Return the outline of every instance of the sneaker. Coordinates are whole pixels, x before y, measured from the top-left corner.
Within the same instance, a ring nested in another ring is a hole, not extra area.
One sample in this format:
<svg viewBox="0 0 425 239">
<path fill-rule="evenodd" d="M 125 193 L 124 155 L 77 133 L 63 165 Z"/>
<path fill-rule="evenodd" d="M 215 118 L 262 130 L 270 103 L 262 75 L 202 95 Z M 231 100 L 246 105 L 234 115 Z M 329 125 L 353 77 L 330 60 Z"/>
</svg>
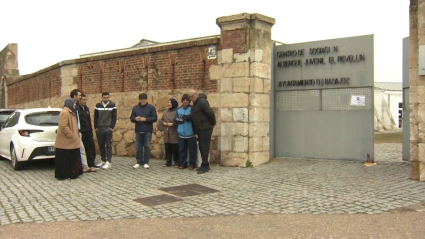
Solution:
<svg viewBox="0 0 425 239">
<path fill-rule="evenodd" d="M 103 169 L 107 169 L 111 168 L 111 164 L 112 163 L 106 162 L 102 168 Z"/>
<path fill-rule="evenodd" d="M 100 168 L 104 166 L 105 164 L 104 160 L 103 162 L 102 160 L 101 162 L 96 165 L 96 166 Z"/>
<path fill-rule="evenodd" d="M 140 166 L 141 165 L 137 163 L 132 167 L 135 169 L 139 168 Z"/>
<path fill-rule="evenodd" d="M 148 164 L 144 164 L 143 166 L 145 169 L 149 169 L 149 165 Z"/>
<path fill-rule="evenodd" d="M 199 174 L 202 174 L 207 172 L 210 171 L 210 168 L 206 168 L 202 167 L 201 168 L 200 167 L 198 171 L 197 169 L 197 173 Z"/>
</svg>

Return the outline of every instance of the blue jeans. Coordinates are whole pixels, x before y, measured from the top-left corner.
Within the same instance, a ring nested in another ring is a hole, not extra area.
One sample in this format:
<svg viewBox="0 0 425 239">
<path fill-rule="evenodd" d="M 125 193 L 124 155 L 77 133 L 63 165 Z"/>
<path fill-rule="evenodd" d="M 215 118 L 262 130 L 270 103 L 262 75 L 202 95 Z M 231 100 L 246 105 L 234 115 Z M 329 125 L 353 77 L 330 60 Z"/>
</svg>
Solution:
<svg viewBox="0 0 425 239">
<path fill-rule="evenodd" d="M 151 132 L 147 132 L 139 133 L 141 132 L 136 132 L 136 151 L 137 151 L 136 155 L 136 159 L 137 163 L 141 165 L 150 163 L 149 162 L 150 152 L 150 147 L 152 134 Z"/>
</svg>

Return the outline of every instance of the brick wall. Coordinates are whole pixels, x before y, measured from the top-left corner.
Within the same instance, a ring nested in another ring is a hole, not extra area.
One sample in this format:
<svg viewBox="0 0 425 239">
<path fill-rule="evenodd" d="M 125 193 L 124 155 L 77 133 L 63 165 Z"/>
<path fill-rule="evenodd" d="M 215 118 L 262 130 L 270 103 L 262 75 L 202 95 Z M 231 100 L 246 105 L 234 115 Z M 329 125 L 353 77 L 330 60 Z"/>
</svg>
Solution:
<svg viewBox="0 0 425 239">
<path fill-rule="evenodd" d="M 169 51 L 157 52 L 150 54 L 143 54 L 125 57 L 93 61 L 78 64 L 78 82 L 75 82 L 82 91 L 89 94 L 95 94 L 105 91 L 113 93 L 118 92 L 143 91 L 156 90 L 195 89 L 204 89 L 208 91 L 217 92 L 217 82 L 209 80 L 208 68 L 216 61 L 201 59 L 208 46 L 203 46 Z"/>
<path fill-rule="evenodd" d="M 222 34 L 222 38 L 221 49 L 233 49 L 233 53 L 241 53 L 246 51 L 247 40 L 246 37 L 246 29 L 236 29 L 238 30 L 227 31 L 223 31 Z"/>
<path fill-rule="evenodd" d="M 78 72 L 72 83 L 86 94 L 98 94 L 105 91 L 112 93 L 137 91 L 142 92 L 158 90 L 197 89 L 209 92 L 217 92 L 217 81 L 209 79 L 209 67 L 217 63 L 215 59 L 211 60 L 206 59 L 206 53 L 210 45 L 218 45 L 219 38 L 213 38 L 206 40 L 156 47 L 125 52 L 77 59 L 56 64 L 33 74 L 22 76 L 8 85 L 9 98 L 7 104 L 10 108 L 20 104 L 61 96 L 61 67 L 69 63 L 75 64 Z"/>
<path fill-rule="evenodd" d="M 57 68 L 38 74 L 31 76 L 24 76 L 20 78 L 17 82 L 8 85 L 8 106 L 13 107 L 14 105 L 37 101 L 44 99 L 50 99 L 53 97 L 59 97 L 61 92 L 61 78 L 60 69 L 58 66 Z"/>
</svg>

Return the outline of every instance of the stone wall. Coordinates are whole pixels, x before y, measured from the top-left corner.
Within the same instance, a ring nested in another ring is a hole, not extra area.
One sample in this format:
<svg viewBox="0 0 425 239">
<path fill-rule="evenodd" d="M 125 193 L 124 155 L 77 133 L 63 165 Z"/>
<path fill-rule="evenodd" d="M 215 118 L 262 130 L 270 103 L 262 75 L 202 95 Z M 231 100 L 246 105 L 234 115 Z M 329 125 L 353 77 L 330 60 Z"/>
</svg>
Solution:
<svg viewBox="0 0 425 239">
<path fill-rule="evenodd" d="M 134 156 L 136 152 L 135 149 L 135 141 L 134 124 L 129 119 L 132 107 L 139 103 L 138 96 L 141 92 L 135 91 L 130 92 L 110 93 L 110 99 L 117 105 L 117 123 L 113 133 L 113 154 L 121 156 Z M 155 91 L 148 91 L 148 102 L 156 107 L 159 120 L 164 111 L 170 98 L 175 98 L 180 102 L 181 96 L 188 90 L 177 90 L 173 92 L 166 90 L 159 90 Z M 58 107 L 61 108 L 65 99 L 70 96 L 64 96 L 60 97 L 54 97 L 50 99 L 45 99 L 17 105 L 13 107 L 22 108 L 33 108 L 50 106 L 54 108 Z M 164 158 L 163 133 L 156 129 L 156 122 L 154 125 L 154 132 L 152 137 L 151 152 L 151 156 L 155 158 Z M 218 163 L 220 162 L 219 155 L 217 149 L 217 140 L 219 130 L 214 130 L 211 146 L 211 161 Z M 93 110 L 97 102 L 100 102 L 101 98 L 101 94 L 88 94 L 88 107 L 90 108 L 92 119 L 94 118 L 94 112 Z M 208 95 L 212 108 L 217 112 L 217 93 L 213 93 Z M 96 149 L 99 153 L 97 144 L 96 143 Z M 96 136 L 94 133 L 94 137 L 96 141 Z"/>
<path fill-rule="evenodd" d="M 200 90 L 207 94 L 211 106 L 216 113 L 217 124 L 213 132 L 210 158 L 211 162 L 229 166 L 258 165 L 269 161 L 269 130 L 271 71 L 271 29 L 275 19 L 258 14 L 243 13 L 231 16 L 218 18 L 217 23 L 221 29 L 221 36 L 167 45 L 149 47 L 122 52 L 94 56 L 65 61 L 29 75 L 21 76 L 7 82 L 7 106 L 19 108 L 48 107 L 62 107 L 64 99 L 68 97 L 71 90 L 77 88 L 83 91 L 89 98 L 88 105 L 92 112 L 96 103 L 101 100 L 101 92 L 110 92 L 110 99 L 117 104 L 118 120 L 113 136 L 113 154 L 135 156 L 135 141 L 134 126 L 129 119 L 132 107 L 138 103 L 138 95 L 143 92 L 148 94 L 149 102 L 155 106 L 160 119 L 170 97 L 180 101 L 181 96 L 190 89 Z M 163 157 L 163 134 L 155 130 L 152 138 L 151 153 L 153 157 Z M 209 46 L 215 46 L 217 50 L 217 59 L 207 59 L 207 53 Z"/>
<path fill-rule="evenodd" d="M 269 130 L 271 75 L 271 29 L 275 19 L 258 14 L 243 13 L 235 15 L 217 18 L 217 23 L 221 28 L 221 49 L 218 53 L 218 63 L 210 68 L 210 78 L 219 80 L 220 102 L 219 121 L 220 133 L 219 142 L 220 158 L 223 165 L 244 167 L 250 165 L 255 166 L 269 161 Z"/>
<path fill-rule="evenodd" d="M 129 119 L 132 107 L 138 103 L 138 95 L 143 92 L 147 93 L 149 97 L 149 102 L 155 106 L 160 118 L 167 105 L 169 98 L 175 98 L 179 103 L 183 94 L 190 89 L 197 89 L 207 93 L 212 107 L 217 112 L 217 88 L 217 81 L 209 77 L 209 67 L 216 63 L 216 59 L 206 60 L 206 54 L 209 46 L 219 43 L 218 37 L 205 40 L 189 42 L 132 51 L 64 61 L 29 75 L 20 76 L 8 82 L 7 91 L 9 96 L 7 102 L 9 108 L 62 107 L 64 101 L 69 95 L 72 89 L 79 88 L 89 97 L 88 105 L 92 112 L 92 120 L 94 105 L 101 100 L 101 93 L 105 91 L 110 92 L 111 100 L 116 103 L 118 116 L 117 123 L 113 136 L 113 154 L 127 156 L 135 155 L 135 142 L 134 125 Z M 152 140 L 151 151 L 152 157 L 160 158 L 164 156 L 163 147 L 163 137 L 162 132 L 156 131 L 156 126 Z M 217 151 L 217 129 L 211 144 L 211 162 L 219 162 L 219 155 Z"/>
<path fill-rule="evenodd" d="M 411 175 L 411 179 L 425 181 L 425 76 L 418 76 L 418 55 L 419 45 L 425 45 L 425 0 L 410 0 L 410 6 L 410 68 L 409 72 L 410 78 L 410 106 L 411 110 L 410 115 L 410 145 Z"/>
<path fill-rule="evenodd" d="M 6 81 L 15 77 L 19 75 L 18 67 L 17 50 L 17 44 L 8 44 L 0 53 L 0 108 L 5 108 L 6 106 Z"/>
</svg>

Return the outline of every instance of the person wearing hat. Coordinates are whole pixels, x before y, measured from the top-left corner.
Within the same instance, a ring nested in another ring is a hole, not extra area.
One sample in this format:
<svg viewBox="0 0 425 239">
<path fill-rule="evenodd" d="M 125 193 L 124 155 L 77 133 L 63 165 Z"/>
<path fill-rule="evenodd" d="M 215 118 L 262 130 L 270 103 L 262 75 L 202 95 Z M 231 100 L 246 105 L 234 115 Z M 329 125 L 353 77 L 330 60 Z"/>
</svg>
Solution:
<svg viewBox="0 0 425 239">
<path fill-rule="evenodd" d="M 160 122 L 164 127 L 164 142 L 165 146 L 166 162 L 163 167 L 170 167 L 174 160 L 174 166 L 179 168 L 179 146 L 178 142 L 179 142 L 177 131 L 177 125 L 175 121 L 176 111 L 178 106 L 178 102 L 174 99 L 169 99 L 167 106 L 169 108 L 164 112 Z"/>
<path fill-rule="evenodd" d="M 176 118 L 175 120 L 177 124 L 177 131 L 179 138 L 179 143 L 180 169 L 185 169 L 187 166 L 189 170 L 193 170 L 196 166 L 197 162 L 197 144 L 195 135 L 192 124 L 192 117 L 191 115 L 192 107 L 190 104 L 190 100 L 188 95 L 184 94 L 181 99 L 182 105 L 177 109 Z M 187 152 L 189 152 L 189 162 L 187 162 Z"/>
<path fill-rule="evenodd" d="M 139 104 L 133 107 L 132 112 L 130 118 L 131 122 L 135 123 L 136 141 L 136 164 L 132 167 L 136 169 L 142 166 L 146 169 L 150 168 L 149 167 L 150 147 L 153 130 L 153 123 L 157 121 L 157 115 L 156 110 L 154 106 L 148 103 L 148 99 L 147 94 L 143 93 L 139 95 Z"/>
</svg>

